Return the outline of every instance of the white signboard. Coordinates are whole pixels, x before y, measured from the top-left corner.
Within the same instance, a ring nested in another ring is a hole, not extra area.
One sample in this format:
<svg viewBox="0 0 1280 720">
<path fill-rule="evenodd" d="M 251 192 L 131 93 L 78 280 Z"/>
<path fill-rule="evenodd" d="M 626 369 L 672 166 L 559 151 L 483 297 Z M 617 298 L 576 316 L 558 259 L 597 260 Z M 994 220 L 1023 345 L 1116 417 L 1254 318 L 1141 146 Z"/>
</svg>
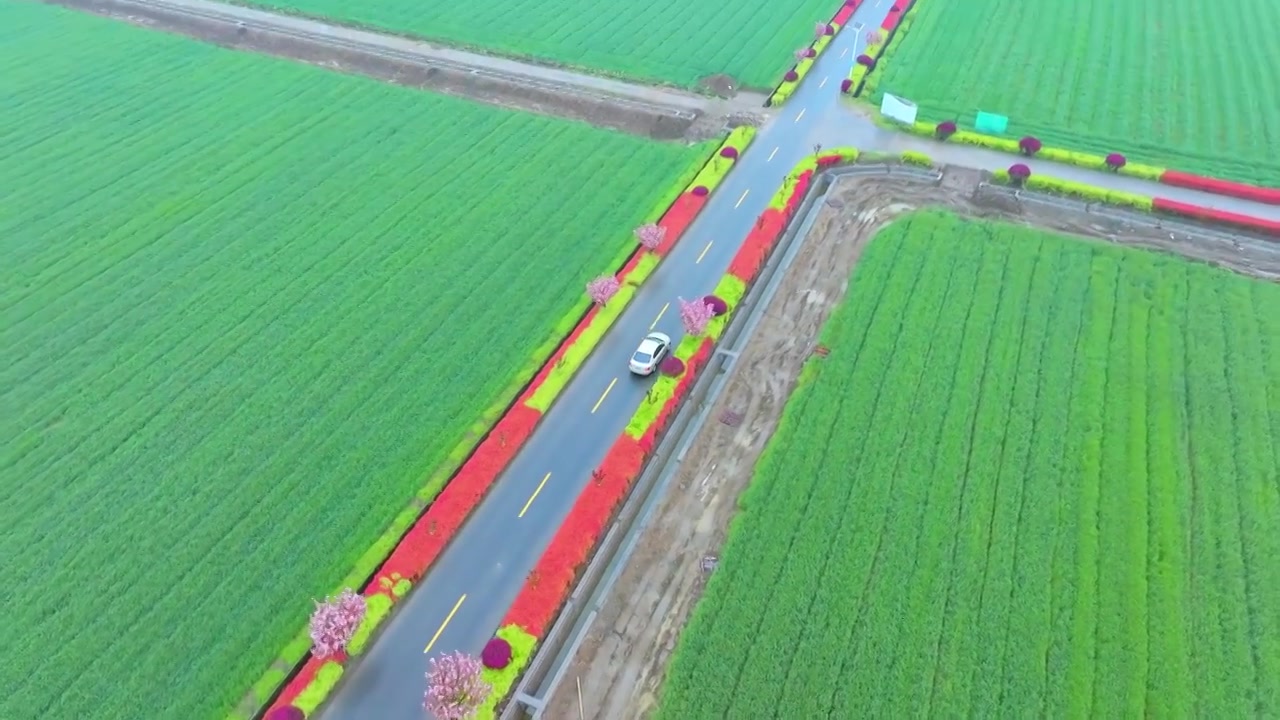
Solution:
<svg viewBox="0 0 1280 720">
<path fill-rule="evenodd" d="M 916 122 L 918 110 L 917 105 L 907 100 L 886 93 L 883 97 L 881 112 L 885 117 L 910 125 Z"/>
</svg>

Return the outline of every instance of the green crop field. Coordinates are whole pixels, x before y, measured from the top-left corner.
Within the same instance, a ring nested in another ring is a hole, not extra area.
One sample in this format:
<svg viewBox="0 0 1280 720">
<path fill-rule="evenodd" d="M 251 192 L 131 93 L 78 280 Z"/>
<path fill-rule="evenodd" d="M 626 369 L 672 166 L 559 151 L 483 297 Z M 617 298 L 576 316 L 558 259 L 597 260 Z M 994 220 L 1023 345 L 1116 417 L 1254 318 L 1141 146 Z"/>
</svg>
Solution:
<svg viewBox="0 0 1280 720">
<path fill-rule="evenodd" d="M 744 496 L 720 562 L 676 650 L 660 701 L 661 718 L 1081 718 L 1085 717 L 1238 718 L 1280 717 L 1280 287 L 1171 257 L 925 211 L 900 220 L 873 239 L 854 275 L 847 298 L 823 331 L 830 357 L 811 361 Z"/>
<path fill-rule="evenodd" d="M 208 719 L 231 707 L 305 622 L 312 598 L 330 592 L 487 407 L 495 404 L 584 294 L 583 283 L 635 245 L 629 232 L 710 148 L 659 144 L 570 123 L 503 111 L 281 61 L 229 51 L 42 4 L 0 1 L 0 70 L 6 103 L 0 117 L 0 313 L 5 363 L 0 370 L 0 559 L 1 718 Z"/>
<path fill-rule="evenodd" d="M 1008 115 L 1012 136 L 1035 135 L 1047 145 L 1097 153 L 1122 152 L 1133 160 L 1214 176 L 1280 186 L 1280 121 L 1280 55 L 1275 51 L 1274 28 L 1280 27 L 1280 3 L 1270 0 L 1242 0 L 1217 7 L 1197 0 L 1084 0 L 1076 3 L 1053 0 L 920 0 L 910 26 L 885 66 L 876 88 L 917 102 L 922 120 L 958 119 L 970 128 L 978 110 Z"/>
<path fill-rule="evenodd" d="M 779 3 L 728 3 L 709 0 L 657 0 L 647 3 L 602 3 L 591 0 L 477 0 L 465 3 L 424 3 L 413 0 L 368 0 L 356 3 L 339 0 L 241 0 L 250 3 L 428 38 L 455 45 L 650 81 L 693 88 L 701 78 L 725 73 L 747 87 L 771 88 L 794 62 L 793 52 L 811 42 L 815 23 L 828 21 L 840 5 L 839 0 L 785 0 Z"/>
</svg>

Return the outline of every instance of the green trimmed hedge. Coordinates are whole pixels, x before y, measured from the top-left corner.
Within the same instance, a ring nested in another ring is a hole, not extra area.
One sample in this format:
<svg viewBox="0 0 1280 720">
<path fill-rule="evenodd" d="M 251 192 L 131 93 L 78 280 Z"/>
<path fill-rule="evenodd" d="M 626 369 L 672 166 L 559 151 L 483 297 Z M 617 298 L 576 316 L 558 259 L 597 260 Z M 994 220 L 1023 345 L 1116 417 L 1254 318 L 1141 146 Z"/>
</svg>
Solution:
<svg viewBox="0 0 1280 720">
<path fill-rule="evenodd" d="M 915 151 L 908 150 L 901 153 L 901 160 L 907 164 L 925 167 L 933 167 L 933 162 L 930 156 L 924 153 Z"/>
<path fill-rule="evenodd" d="M 391 597 L 383 593 L 377 593 L 366 598 L 366 610 L 365 615 L 348 644 L 347 650 L 349 655 L 356 656 L 362 654 L 374 632 L 389 615 L 393 605 L 393 601 Z"/>
<path fill-rule="evenodd" d="M 626 434 L 634 439 L 639 439 L 651 428 L 668 400 L 674 396 L 680 380 L 680 376 L 674 377 L 662 375 L 652 386 L 640 406 L 633 415 L 625 429 Z M 703 342 L 703 336 L 685 336 L 671 355 L 688 364 L 689 359 L 694 355 Z"/>
<path fill-rule="evenodd" d="M 526 405 L 545 414 L 559 395 L 586 361 L 595 348 L 636 294 L 639 286 L 658 266 L 660 257 L 647 252 L 639 261 L 620 288 L 617 294 L 598 310 L 596 314 L 548 373 L 546 377 L 526 401 Z"/>
<path fill-rule="evenodd" d="M 716 341 L 720 339 L 732 314 L 745 295 L 747 289 L 745 283 L 734 275 L 726 274 L 718 283 L 712 294 L 720 298 L 726 303 L 727 309 L 723 315 L 713 318 L 708 325 L 707 336 Z"/>
<path fill-rule="evenodd" d="M 1035 158 L 1071 165 L 1097 171 L 1108 171 L 1105 156 L 1049 147 L 1044 147 L 1036 153 Z M 956 143 L 986 148 L 1012 154 L 1021 154 L 1018 141 L 1014 139 L 988 135 L 967 130 L 958 130 L 943 142 Z M 1129 163 L 1119 169 L 1118 174 L 1154 181 L 1158 181 L 1166 169 L 1155 166 L 1133 163 Z M 904 128 L 914 134 L 930 138 L 937 139 L 936 130 L 937 123 L 919 121 Z M 902 128 L 905 126 L 894 123 L 891 127 Z"/>
<path fill-rule="evenodd" d="M 783 104 L 795 91 L 815 64 L 817 60 L 839 32 L 842 26 L 837 23 L 830 23 L 834 32 L 830 35 L 824 35 L 812 43 L 809 47 L 814 50 L 814 57 L 801 60 L 793 66 L 798 78 L 793 81 L 782 80 L 769 98 L 766 105 L 773 107 Z"/>
<path fill-rule="evenodd" d="M 329 695 L 344 673 L 343 665 L 330 660 L 322 665 L 310 683 L 301 691 L 292 704 L 304 712 L 307 717 L 311 716 L 319 706 Z"/>
<path fill-rule="evenodd" d="M 757 130 L 752 126 L 740 126 L 732 130 L 726 140 L 717 148 L 712 156 L 688 185 L 681 192 L 686 191 L 698 186 L 704 186 L 710 191 L 714 190 L 723 180 L 736 163 L 736 159 L 721 157 L 720 152 L 725 148 L 732 147 L 741 155 L 750 143 Z"/>
<path fill-rule="evenodd" d="M 511 663 L 501 670 L 483 669 L 482 679 L 493 688 L 490 695 L 477 711 L 475 716 L 476 720 L 493 720 L 496 716 L 497 707 L 511 692 L 517 680 L 532 658 L 538 642 L 536 638 L 516 625 L 504 625 L 495 634 L 509 643 L 512 650 Z"/>
<path fill-rule="evenodd" d="M 1099 202 L 1132 208 L 1148 212 L 1153 212 L 1153 198 L 1134 193 L 1114 190 L 1077 182 L 1064 180 L 1047 176 L 1033 175 L 1022 184 L 1028 190 L 1048 193 L 1091 202 Z M 1003 185 L 1012 184 L 1007 170 L 997 170 L 992 173 L 994 181 Z"/>
</svg>

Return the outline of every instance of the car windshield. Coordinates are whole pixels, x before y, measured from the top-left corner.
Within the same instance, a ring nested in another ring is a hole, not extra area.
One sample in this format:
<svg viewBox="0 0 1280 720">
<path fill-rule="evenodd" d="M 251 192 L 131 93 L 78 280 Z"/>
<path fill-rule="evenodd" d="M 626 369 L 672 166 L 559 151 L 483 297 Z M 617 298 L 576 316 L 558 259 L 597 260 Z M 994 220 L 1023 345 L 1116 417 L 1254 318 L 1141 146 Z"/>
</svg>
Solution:
<svg viewBox="0 0 1280 720">
<path fill-rule="evenodd" d="M 647 363 L 653 359 L 651 355 L 643 351 L 638 350 L 633 356 L 633 360 L 638 363 Z"/>
</svg>

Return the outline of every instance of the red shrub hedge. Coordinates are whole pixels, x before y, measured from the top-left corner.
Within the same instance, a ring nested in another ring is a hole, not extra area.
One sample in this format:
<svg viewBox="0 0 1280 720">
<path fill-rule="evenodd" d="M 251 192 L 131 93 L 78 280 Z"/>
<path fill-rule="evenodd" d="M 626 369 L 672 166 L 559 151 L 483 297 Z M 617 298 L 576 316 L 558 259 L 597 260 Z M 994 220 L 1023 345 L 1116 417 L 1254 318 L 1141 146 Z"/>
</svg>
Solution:
<svg viewBox="0 0 1280 720">
<path fill-rule="evenodd" d="M 656 252 L 660 255 L 665 255 L 679 238 L 688 228 L 709 199 L 709 195 L 697 195 L 691 192 L 681 194 L 664 215 L 658 224 L 666 229 L 666 233 Z"/>
<path fill-rule="evenodd" d="M 1153 209 L 1168 214 L 1194 219 L 1211 221 L 1257 231 L 1280 238 L 1280 221 L 1271 220 L 1175 201 L 1156 196 L 1153 200 Z"/>
<path fill-rule="evenodd" d="M 1160 176 L 1160 183 L 1187 188 L 1269 204 L 1280 204 L 1280 189 L 1257 186 L 1243 183 L 1206 177 L 1174 170 L 1167 170 Z"/>
<path fill-rule="evenodd" d="M 856 11 L 861 0 L 847 0 L 833 18 L 833 23 L 841 25 L 843 27 Z"/>
<path fill-rule="evenodd" d="M 397 573 L 416 582 L 433 562 L 531 434 L 541 417 L 541 412 L 518 403 L 502 418 L 427 510 L 417 521 L 397 546 L 368 587 L 376 587 L 380 579 Z"/>
<path fill-rule="evenodd" d="M 644 454 L 637 443 L 623 433 L 614 443 L 527 579 L 502 624 L 515 623 L 536 637 L 541 638 L 563 604 L 580 570 L 584 567 L 619 503 L 639 473 L 644 461 Z"/>
<path fill-rule="evenodd" d="M 308 658 L 300 670 L 281 691 L 275 702 L 271 705 L 270 710 L 290 705 L 314 678 L 316 674 L 325 661 L 313 657 Z"/>
<path fill-rule="evenodd" d="M 786 218 L 782 211 L 770 208 L 763 212 L 735 255 L 728 269 L 728 273 L 746 282 L 753 280 L 763 264 L 775 240 L 785 226 Z"/>
<path fill-rule="evenodd" d="M 679 405 L 689 392 L 700 371 L 710 359 L 714 349 L 714 342 L 709 338 L 704 338 L 698 348 L 688 360 L 685 373 L 680 377 L 674 395 L 666 401 L 655 420 L 638 442 L 639 447 L 647 455 L 652 453 L 666 428 L 672 420 Z"/>
</svg>

